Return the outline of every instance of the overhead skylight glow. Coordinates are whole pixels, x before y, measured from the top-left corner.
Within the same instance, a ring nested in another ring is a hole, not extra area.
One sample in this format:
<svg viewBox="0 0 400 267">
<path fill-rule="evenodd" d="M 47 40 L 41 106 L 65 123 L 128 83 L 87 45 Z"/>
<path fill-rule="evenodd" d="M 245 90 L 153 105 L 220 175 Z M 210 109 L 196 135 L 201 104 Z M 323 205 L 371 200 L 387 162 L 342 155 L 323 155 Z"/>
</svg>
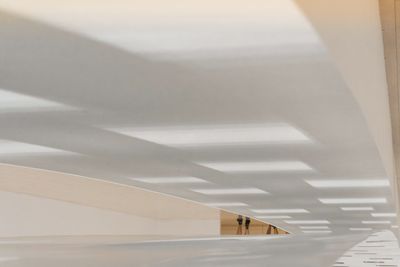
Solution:
<svg viewBox="0 0 400 267">
<path fill-rule="evenodd" d="M 264 216 L 256 216 L 257 219 L 291 219 L 291 216 L 283 215 L 268 215 Z"/>
<path fill-rule="evenodd" d="M 292 224 L 330 224 L 330 222 L 326 220 L 286 220 L 285 223 Z"/>
<path fill-rule="evenodd" d="M 386 198 L 320 198 L 319 201 L 325 204 L 372 204 L 387 203 L 387 202 Z"/>
<path fill-rule="evenodd" d="M 67 153 L 71 154 L 72 152 L 52 148 L 48 147 L 30 144 L 11 141 L 5 140 L 0 140 L 0 156 L 5 155 L 21 155 L 36 154 L 67 154 Z"/>
<path fill-rule="evenodd" d="M 168 184 L 187 183 L 208 183 L 208 181 L 199 178 L 193 177 L 147 177 L 145 178 L 131 178 L 132 180 L 146 183 L 155 184 Z"/>
<path fill-rule="evenodd" d="M 330 230 L 306 230 L 302 231 L 303 233 L 308 234 L 325 234 L 332 233 L 332 231 Z"/>
<path fill-rule="evenodd" d="M 305 213 L 309 213 L 309 211 L 304 209 L 252 209 L 251 211 L 256 213 L 269 214 L 284 214 Z"/>
<path fill-rule="evenodd" d="M 239 202 L 223 202 L 219 203 L 204 203 L 205 205 L 213 207 L 238 207 L 249 206 L 245 203 Z"/>
<path fill-rule="evenodd" d="M 298 228 L 305 230 L 320 230 L 329 229 L 329 227 L 327 226 L 301 226 Z"/>
<path fill-rule="evenodd" d="M 273 162 L 202 162 L 197 164 L 223 172 L 273 172 L 294 171 L 312 171 L 312 168 L 308 165 L 302 162 L 298 161 L 277 161 Z"/>
<path fill-rule="evenodd" d="M 111 130 L 125 135 L 145 140 L 151 142 L 164 145 L 176 147 L 189 146 L 204 146 L 227 145 L 249 145 L 260 144 L 301 143 L 312 142 L 309 138 L 299 130 L 287 124 L 241 124 L 237 125 L 219 125 L 197 126 L 165 127 L 143 128 L 115 128 Z"/>
<path fill-rule="evenodd" d="M 398 215 L 395 213 L 371 213 L 371 216 L 374 217 L 395 217 Z"/>
<path fill-rule="evenodd" d="M 370 231 L 373 229 L 371 228 L 349 228 L 350 231 Z"/>
<path fill-rule="evenodd" d="M 26 112 L 62 110 L 71 109 L 73 108 L 56 102 L 55 102 L 36 97 L 31 96 L 13 92 L 0 89 L 0 112 Z"/>
<path fill-rule="evenodd" d="M 192 191 L 203 194 L 208 195 L 237 195 L 256 194 L 269 194 L 269 193 L 260 189 L 256 188 L 227 188 L 225 189 L 191 189 Z"/>
<path fill-rule="evenodd" d="M 391 221 L 362 221 L 363 224 L 391 224 Z"/>
<path fill-rule="evenodd" d="M 382 179 L 360 179 L 358 180 L 305 180 L 307 183 L 316 188 L 347 188 L 368 187 L 386 187 L 390 186 L 390 184 L 388 180 Z"/>
<path fill-rule="evenodd" d="M 342 207 L 340 208 L 344 211 L 372 211 L 375 209 L 372 207 Z"/>
</svg>

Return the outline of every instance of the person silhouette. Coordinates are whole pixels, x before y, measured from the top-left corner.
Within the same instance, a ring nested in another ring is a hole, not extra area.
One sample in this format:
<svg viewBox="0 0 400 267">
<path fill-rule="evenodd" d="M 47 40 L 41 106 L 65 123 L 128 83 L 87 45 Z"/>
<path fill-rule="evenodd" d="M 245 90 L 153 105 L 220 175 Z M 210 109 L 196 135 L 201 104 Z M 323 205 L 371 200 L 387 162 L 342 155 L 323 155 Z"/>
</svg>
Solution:
<svg viewBox="0 0 400 267">
<path fill-rule="evenodd" d="M 242 215 L 238 215 L 238 216 L 236 220 L 238 224 L 236 234 L 238 235 L 242 235 L 242 229 L 243 219 Z"/>
<path fill-rule="evenodd" d="M 269 235 L 274 234 L 279 234 L 279 232 L 276 226 L 270 225 L 268 225 L 267 233 L 265 234 Z"/>
<path fill-rule="evenodd" d="M 250 217 L 245 217 L 245 233 L 243 234 L 248 235 L 250 234 L 249 228 L 251 221 Z"/>
</svg>

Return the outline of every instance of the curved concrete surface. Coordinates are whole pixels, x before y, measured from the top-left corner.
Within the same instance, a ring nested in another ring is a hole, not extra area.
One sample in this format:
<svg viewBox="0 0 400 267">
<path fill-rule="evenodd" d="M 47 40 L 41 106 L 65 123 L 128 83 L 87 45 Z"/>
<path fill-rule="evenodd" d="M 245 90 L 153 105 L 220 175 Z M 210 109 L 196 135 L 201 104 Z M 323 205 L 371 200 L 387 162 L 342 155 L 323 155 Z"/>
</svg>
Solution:
<svg viewBox="0 0 400 267">
<path fill-rule="evenodd" d="M 280 266 L 329 266 L 351 247 L 371 233 L 396 227 L 396 193 L 393 189 L 394 179 L 390 129 L 382 46 L 380 39 L 377 1 L 346 0 L 346 19 L 356 14 L 357 22 L 368 21 L 359 33 L 354 26 L 346 27 L 353 20 L 341 20 L 340 16 L 318 17 L 318 10 L 331 14 L 342 14 L 337 3 L 330 13 L 316 1 L 256 0 L 251 4 L 247 1 L 204 1 L 157 0 L 132 2 L 124 0 L 96 3 L 90 1 L 0 0 L 0 125 L 0 159 L 3 171 L 22 166 L 93 178 L 126 186 L 134 186 L 215 207 L 224 206 L 230 211 L 267 221 L 293 233 L 294 237 L 271 240 L 265 236 L 255 240 L 198 240 L 104 245 L 100 243 L 80 245 L 43 246 L 38 258 L 7 262 L 11 266 L 57 264 L 84 266 L 116 263 L 120 266 L 131 264 L 134 259 L 144 265 L 156 266 L 232 265 L 244 261 L 259 265 L 266 262 Z M 9 175 L 1 177 L 4 190 L 15 191 L 24 188 L 24 193 L 33 194 L 37 188 L 21 187 L 25 182 Z M 325 235 L 314 237 L 306 227 L 326 226 Z M 39 184 L 42 196 L 50 197 L 52 191 L 43 178 Z M 346 36 L 353 37 L 351 45 L 364 44 L 364 49 L 349 49 Z M 188 252 L 184 258 L 178 248 L 182 243 Z M 244 254 L 224 256 L 224 249 Z M 72 257 L 69 253 L 91 255 L 86 258 Z M 340 38 L 335 38 L 341 29 L 350 29 Z M 39 252 L 28 248 L 25 252 L 29 256 Z M 90 194 L 92 189 L 86 188 L 81 195 Z M 355 234 L 361 229 L 368 228 L 365 234 Z M 364 4 L 365 14 L 356 6 Z"/>
</svg>

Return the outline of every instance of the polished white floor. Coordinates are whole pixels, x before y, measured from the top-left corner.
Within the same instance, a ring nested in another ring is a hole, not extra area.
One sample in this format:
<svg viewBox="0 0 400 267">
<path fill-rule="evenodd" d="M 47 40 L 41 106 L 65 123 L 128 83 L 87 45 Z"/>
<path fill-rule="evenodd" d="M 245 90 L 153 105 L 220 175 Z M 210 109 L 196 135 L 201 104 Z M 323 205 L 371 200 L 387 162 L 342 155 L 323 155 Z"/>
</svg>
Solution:
<svg viewBox="0 0 400 267">
<path fill-rule="evenodd" d="M 366 266 L 397 266 L 400 256 L 400 252 L 396 237 L 388 230 L 383 232 L 341 236 L 319 235 L 278 236 L 224 237 L 173 239 L 157 237 L 131 237 L 127 236 L 89 237 L 55 237 L 4 239 L 0 240 L 0 266 L 14 266 L 45 267 L 49 266 L 68 267 L 145 266 L 255 266 L 304 267 L 347 266 L 351 267 Z M 348 251 L 343 251 L 342 247 L 350 247 Z"/>
</svg>

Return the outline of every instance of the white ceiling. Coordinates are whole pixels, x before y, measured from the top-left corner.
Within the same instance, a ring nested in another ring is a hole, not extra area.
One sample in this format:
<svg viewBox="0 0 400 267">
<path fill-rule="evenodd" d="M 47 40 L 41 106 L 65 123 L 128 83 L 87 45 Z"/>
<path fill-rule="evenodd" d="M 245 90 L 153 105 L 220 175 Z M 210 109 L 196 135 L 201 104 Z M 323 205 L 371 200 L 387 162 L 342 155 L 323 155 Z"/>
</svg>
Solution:
<svg viewBox="0 0 400 267">
<path fill-rule="evenodd" d="M 332 233 L 348 233 L 350 228 L 363 227 L 362 221 L 376 221 L 368 211 L 342 211 L 342 206 L 366 206 L 359 204 L 349 205 L 323 204 L 318 198 L 386 198 L 387 203 L 365 205 L 373 207 L 375 213 L 393 213 L 395 208 L 391 187 L 314 188 L 304 180 L 350 180 L 373 179 L 393 181 L 386 172 L 379 152 L 362 111 L 324 43 L 295 4 L 289 0 L 254 1 L 251 5 L 246 1 L 197 1 L 159 0 L 131 2 L 120 0 L 110 2 L 25 0 L 21 1 L 0 0 L 2 11 L 0 18 L 0 95 L 8 101 L 0 110 L 0 161 L 13 164 L 53 170 L 134 185 L 204 203 L 241 202 L 248 206 L 229 207 L 230 211 L 257 217 L 253 209 L 306 209 L 308 213 L 284 214 L 297 221 L 328 221 Z M 302 134 L 306 142 L 254 140 L 276 125 L 284 125 L 293 132 Z M 142 178 L 160 178 L 165 177 L 193 177 L 203 179 L 209 183 L 144 183 Z M 176 139 L 186 138 L 189 130 L 189 142 L 197 139 L 200 132 L 213 139 L 212 144 L 202 141 L 196 145 L 176 146 Z M 294 233 L 302 232 L 299 226 L 278 219 L 271 222 Z M 246 193 L 217 195 L 220 189 L 251 189 Z M 395 223 L 395 218 L 383 218 L 391 222 L 387 225 L 374 224 L 367 227 L 386 229 Z M 208 129 L 220 129 L 231 141 L 224 141 L 224 135 L 208 134 Z M 241 171 L 228 171 L 225 166 L 243 167 Z M 263 132 L 249 132 L 245 129 L 261 128 Z M 213 195 L 198 193 L 205 190 L 213 190 Z M 242 131 L 250 136 L 243 138 Z"/>
</svg>

